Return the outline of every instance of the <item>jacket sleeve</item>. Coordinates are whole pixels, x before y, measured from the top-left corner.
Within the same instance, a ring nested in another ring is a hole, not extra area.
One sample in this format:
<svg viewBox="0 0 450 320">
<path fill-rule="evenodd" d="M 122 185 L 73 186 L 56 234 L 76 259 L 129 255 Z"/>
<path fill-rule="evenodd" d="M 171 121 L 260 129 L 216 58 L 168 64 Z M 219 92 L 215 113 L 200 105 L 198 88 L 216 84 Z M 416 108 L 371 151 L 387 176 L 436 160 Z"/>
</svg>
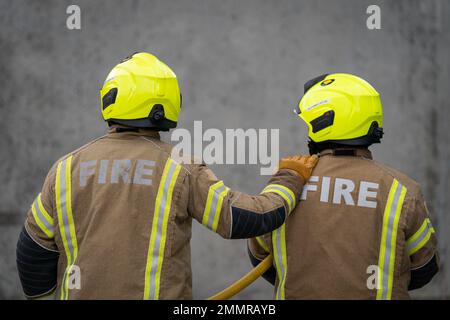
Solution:
<svg viewBox="0 0 450 320">
<path fill-rule="evenodd" d="M 55 172 L 53 167 L 45 180 L 42 190 L 35 199 L 31 205 L 25 223 L 18 240 L 16 250 L 16 261 L 19 275 L 25 295 L 29 298 L 35 298 L 45 296 L 52 292 L 56 286 L 56 280 L 57 264 L 59 256 L 58 249 L 54 240 L 55 226 L 54 193 L 53 186 L 55 179 Z"/>
<path fill-rule="evenodd" d="M 45 180 L 41 191 L 30 206 L 25 223 L 25 228 L 30 236 L 40 245 L 50 250 L 58 250 L 54 241 L 55 224 L 56 216 L 54 190 L 54 186 L 56 175 L 56 168 L 54 165 L 49 172 Z"/>
<path fill-rule="evenodd" d="M 205 164 L 191 166 L 189 178 L 189 193 L 188 210 L 190 215 L 205 226 L 225 238 L 235 239 L 256 237 L 270 232 L 283 224 L 287 216 L 296 207 L 304 182 L 297 174 L 289 170 L 280 170 L 270 179 L 269 183 L 259 195 L 250 195 L 232 190 L 226 186 L 222 180 L 217 179 L 214 174 Z"/>
<path fill-rule="evenodd" d="M 407 222 L 406 237 L 406 249 L 410 259 L 411 271 L 411 278 L 409 286 L 409 290 L 416 289 L 422 287 L 428 283 L 438 271 L 438 267 L 439 259 L 437 249 L 437 242 L 435 234 L 435 230 L 431 222 L 428 210 L 420 189 L 412 201 L 412 209 L 409 213 Z"/>
</svg>

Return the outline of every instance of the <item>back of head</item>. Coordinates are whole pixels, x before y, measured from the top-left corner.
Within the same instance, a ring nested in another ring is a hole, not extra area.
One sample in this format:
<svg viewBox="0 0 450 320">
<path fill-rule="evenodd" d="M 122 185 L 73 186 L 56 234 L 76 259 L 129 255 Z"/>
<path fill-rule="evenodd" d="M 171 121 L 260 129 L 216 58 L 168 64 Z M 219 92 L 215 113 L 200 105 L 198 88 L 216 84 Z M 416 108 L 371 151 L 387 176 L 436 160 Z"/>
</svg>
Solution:
<svg viewBox="0 0 450 320">
<path fill-rule="evenodd" d="M 130 127 L 141 128 L 148 128 L 160 131 L 166 131 L 176 126 L 181 108 L 181 96 L 177 78 L 174 72 L 167 65 L 151 54 L 143 52 L 138 52 L 123 60 L 113 68 L 107 77 L 100 92 L 103 119 L 110 124 L 118 124 Z"/>
<path fill-rule="evenodd" d="M 351 147 L 367 147 L 374 143 L 379 143 L 383 134 L 382 124 L 383 120 L 382 106 L 378 92 L 365 80 L 354 75 L 342 73 L 321 75 L 305 83 L 304 90 L 304 95 L 301 99 L 297 108 L 297 113 L 301 119 L 305 121 L 309 129 L 309 145 L 311 154 L 316 153 L 328 148 Z"/>
</svg>

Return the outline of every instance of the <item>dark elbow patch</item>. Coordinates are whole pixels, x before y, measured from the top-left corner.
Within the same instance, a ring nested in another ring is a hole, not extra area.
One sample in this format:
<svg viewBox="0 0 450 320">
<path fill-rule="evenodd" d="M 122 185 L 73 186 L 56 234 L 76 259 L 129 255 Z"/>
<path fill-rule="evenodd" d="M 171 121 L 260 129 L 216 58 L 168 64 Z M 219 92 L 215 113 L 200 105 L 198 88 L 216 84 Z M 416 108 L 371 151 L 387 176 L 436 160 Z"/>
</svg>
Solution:
<svg viewBox="0 0 450 320">
<path fill-rule="evenodd" d="M 266 213 L 262 214 L 235 207 L 231 207 L 232 215 L 232 226 L 231 239 L 236 239 L 251 238 L 266 234 L 278 228 L 284 223 L 286 215 L 285 208 L 282 206 Z"/>
<path fill-rule="evenodd" d="M 418 289 L 429 283 L 434 276 L 438 272 L 439 268 L 437 262 L 436 255 L 434 255 L 432 259 L 425 265 L 420 268 L 411 271 L 411 279 L 407 290 L 413 290 Z"/>
<path fill-rule="evenodd" d="M 25 295 L 29 297 L 40 296 L 52 290 L 57 285 L 57 266 L 59 255 L 59 253 L 45 249 L 38 244 L 30 237 L 25 228 L 23 228 L 18 241 L 16 251 L 16 261 L 20 279 Z"/>
</svg>

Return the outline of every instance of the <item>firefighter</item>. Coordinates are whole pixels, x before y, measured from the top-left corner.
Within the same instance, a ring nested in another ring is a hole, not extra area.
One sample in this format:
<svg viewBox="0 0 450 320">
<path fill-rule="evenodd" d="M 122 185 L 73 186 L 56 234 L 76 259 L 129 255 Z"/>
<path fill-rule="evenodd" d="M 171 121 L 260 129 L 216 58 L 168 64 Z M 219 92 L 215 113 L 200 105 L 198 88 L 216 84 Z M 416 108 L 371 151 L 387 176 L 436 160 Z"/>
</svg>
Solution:
<svg viewBox="0 0 450 320">
<path fill-rule="evenodd" d="M 419 185 L 409 177 L 372 159 L 372 155 L 368 148 L 372 143 L 379 143 L 383 133 L 382 125 L 383 115 L 379 94 L 368 82 L 354 75 L 337 73 L 320 76 L 307 82 L 304 87 L 304 94 L 296 110 L 300 118 L 309 126 L 309 154 L 318 154 L 319 161 L 302 192 L 301 201 L 284 224 L 274 232 L 249 240 L 249 254 L 254 266 L 271 252 L 274 259 L 273 267 L 264 274 L 265 278 L 275 286 L 275 299 L 409 299 L 409 291 L 422 287 L 438 272 L 438 259 L 435 232 Z"/>
<path fill-rule="evenodd" d="M 153 55 L 143 52 L 132 55 L 114 67 L 107 77 L 100 92 L 103 118 L 109 125 L 109 133 L 62 157 L 56 162 L 47 175 L 42 190 L 32 204 L 17 244 L 17 266 L 25 295 L 29 298 L 55 297 L 61 299 L 192 299 L 190 243 L 192 218 L 226 239 L 247 238 L 265 234 L 279 227 L 298 202 L 301 189 L 309 177 L 318 157 L 300 156 L 281 159 L 277 173 L 273 175 L 262 195 L 252 196 L 231 190 L 205 165 L 190 161 L 176 161 L 171 156 L 172 146 L 161 141 L 158 131 L 166 131 L 176 126 L 181 107 L 181 96 L 176 76 L 170 68 Z"/>
</svg>

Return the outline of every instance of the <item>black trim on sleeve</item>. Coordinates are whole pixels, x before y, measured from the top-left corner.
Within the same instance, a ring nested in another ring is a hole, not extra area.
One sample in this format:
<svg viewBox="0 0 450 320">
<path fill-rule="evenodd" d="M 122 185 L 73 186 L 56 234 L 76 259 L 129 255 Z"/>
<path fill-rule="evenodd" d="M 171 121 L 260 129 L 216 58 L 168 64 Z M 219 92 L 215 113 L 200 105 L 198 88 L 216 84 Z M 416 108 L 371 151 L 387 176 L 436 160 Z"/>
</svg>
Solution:
<svg viewBox="0 0 450 320">
<path fill-rule="evenodd" d="M 37 297 L 50 292 L 57 285 L 57 268 L 59 253 L 54 251 L 47 250 L 34 241 L 30 236 L 25 228 L 23 228 L 19 237 L 16 249 L 16 261 L 20 279 L 24 292 L 27 297 Z"/>
<path fill-rule="evenodd" d="M 232 226 L 231 239 L 240 239 L 251 238 L 266 234 L 280 227 L 285 222 L 286 212 L 284 206 L 282 206 L 271 211 L 262 214 L 235 207 L 231 207 L 232 217 Z"/>
<path fill-rule="evenodd" d="M 275 285 L 276 277 L 276 270 L 273 265 L 261 276 L 264 278 L 264 279 L 273 285 Z M 248 248 L 248 254 L 253 267 L 256 267 L 262 261 L 253 256 L 253 255 L 249 247 Z"/>
<path fill-rule="evenodd" d="M 429 283 L 434 276 L 438 271 L 439 269 L 436 256 L 435 254 L 432 259 L 428 263 L 421 267 L 417 269 L 411 270 L 411 277 L 409 285 L 407 290 L 414 290 L 422 287 Z"/>
</svg>

